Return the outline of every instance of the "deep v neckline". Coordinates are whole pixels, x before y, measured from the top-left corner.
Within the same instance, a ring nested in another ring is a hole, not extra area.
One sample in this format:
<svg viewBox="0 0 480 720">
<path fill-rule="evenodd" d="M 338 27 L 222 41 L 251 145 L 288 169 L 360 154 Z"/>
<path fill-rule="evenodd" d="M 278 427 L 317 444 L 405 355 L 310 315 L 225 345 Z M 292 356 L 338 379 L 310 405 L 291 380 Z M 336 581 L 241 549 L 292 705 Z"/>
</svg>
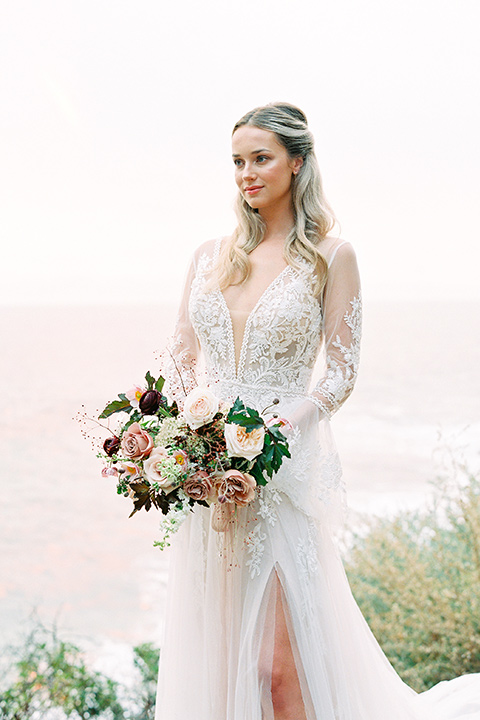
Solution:
<svg viewBox="0 0 480 720">
<path fill-rule="evenodd" d="M 263 291 L 247 316 L 241 340 L 238 366 L 236 359 L 235 339 L 232 315 L 223 293 L 220 289 L 217 290 L 227 320 L 229 336 L 230 356 L 231 367 L 234 378 L 238 380 L 241 376 L 244 368 L 247 349 L 247 344 L 251 323 L 256 312 L 266 295 L 281 281 L 288 271 L 293 267 L 287 264 L 283 269 L 267 286 Z"/>
</svg>

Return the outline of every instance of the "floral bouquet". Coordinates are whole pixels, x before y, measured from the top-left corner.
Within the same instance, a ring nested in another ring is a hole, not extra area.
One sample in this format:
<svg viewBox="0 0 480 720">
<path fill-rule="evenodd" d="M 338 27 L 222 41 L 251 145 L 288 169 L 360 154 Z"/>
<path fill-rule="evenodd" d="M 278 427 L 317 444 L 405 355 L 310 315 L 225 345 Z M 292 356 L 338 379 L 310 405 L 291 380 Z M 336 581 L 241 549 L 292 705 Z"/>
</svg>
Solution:
<svg viewBox="0 0 480 720">
<path fill-rule="evenodd" d="M 120 412 L 127 416 L 119 426 L 114 435 L 106 440 L 99 455 L 106 463 L 101 475 L 116 477 L 117 492 L 132 499 L 134 508 L 130 517 L 144 507 L 147 512 L 153 506 L 161 511 L 165 517 L 161 524 L 163 539 L 154 543 L 162 549 L 169 545 L 168 537 L 176 531 L 195 505 L 209 506 L 216 503 L 226 516 L 233 513 L 235 506 L 245 506 L 253 500 L 258 486 L 263 485 L 278 471 L 285 457 L 290 457 L 287 439 L 280 429 L 289 424 L 274 414 L 266 421 L 259 412 L 246 406 L 238 397 L 231 407 L 223 403 L 207 387 L 197 387 L 187 395 L 181 413 L 175 402 L 169 403 L 162 393 L 164 379 L 160 376 L 156 381 L 148 371 L 145 378 L 146 387 L 136 386 L 107 405 L 98 418 L 103 419 Z"/>
</svg>

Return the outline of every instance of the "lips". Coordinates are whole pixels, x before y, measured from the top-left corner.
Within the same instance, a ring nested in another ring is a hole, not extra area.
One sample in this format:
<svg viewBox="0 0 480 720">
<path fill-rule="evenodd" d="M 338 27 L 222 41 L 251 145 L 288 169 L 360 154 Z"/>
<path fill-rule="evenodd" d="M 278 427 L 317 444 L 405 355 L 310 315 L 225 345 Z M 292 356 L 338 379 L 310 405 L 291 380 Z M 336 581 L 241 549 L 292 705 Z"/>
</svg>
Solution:
<svg viewBox="0 0 480 720">
<path fill-rule="evenodd" d="M 263 186 L 249 186 L 244 189 L 244 192 L 250 195 L 255 194 L 261 190 Z"/>
</svg>

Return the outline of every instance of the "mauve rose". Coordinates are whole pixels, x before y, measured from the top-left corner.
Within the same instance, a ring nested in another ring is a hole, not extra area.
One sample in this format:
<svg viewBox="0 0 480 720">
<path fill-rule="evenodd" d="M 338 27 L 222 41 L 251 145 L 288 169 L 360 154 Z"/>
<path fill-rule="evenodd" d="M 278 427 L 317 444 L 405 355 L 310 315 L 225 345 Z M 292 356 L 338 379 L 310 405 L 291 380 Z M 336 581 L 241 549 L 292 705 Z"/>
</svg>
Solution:
<svg viewBox="0 0 480 720">
<path fill-rule="evenodd" d="M 103 444 L 103 448 L 106 454 L 110 457 L 116 453 L 120 446 L 120 439 L 114 435 L 113 437 L 107 438 Z"/>
<path fill-rule="evenodd" d="M 153 448 L 153 438 L 135 422 L 128 429 L 124 434 L 121 441 L 121 447 L 124 454 L 127 458 L 142 458 L 148 456 L 151 452 Z"/>
<path fill-rule="evenodd" d="M 232 423 L 225 425 L 224 432 L 228 455 L 231 457 L 239 457 L 251 460 L 261 453 L 263 448 L 265 432 L 264 426 L 247 431 L 245 427 Z"/>
<path fill-rule="evenodd" d="M 204 471 L 198 471 L 185 480 L 183 487 L 184 492 L 190 497 L 197 501 L 206 501 L 211 497 L 212 491 L 212 482 L 208 474 Z"/>
<path fill-rule="evenodd" d="M 243 507 L 252 501 L 255 496 L 256 482 L 254 477 L 248 474 L 235 469 L 230 469 L 224 475 L 215 482 L 215 487 L 218 494 L 218 500 L 220 503 L 231 502 Z"/>
<path fill-rule="evenodd" d="M 162 399 L 162 395 L 159 391 L 155 390 L 146 390 L 141 397 L 139 403 L 139 408 L 141 412 L 145 415 L 151 415 L 155 414 L 159 407 Z"/>
</svg>

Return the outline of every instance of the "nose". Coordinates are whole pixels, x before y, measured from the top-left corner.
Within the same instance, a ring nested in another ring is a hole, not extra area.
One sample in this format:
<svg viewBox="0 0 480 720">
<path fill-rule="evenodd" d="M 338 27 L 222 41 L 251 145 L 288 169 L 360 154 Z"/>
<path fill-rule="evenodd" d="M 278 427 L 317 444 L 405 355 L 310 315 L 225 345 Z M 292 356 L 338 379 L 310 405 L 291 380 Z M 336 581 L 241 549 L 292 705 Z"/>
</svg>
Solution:
<svg viewBox="0 0 480 720">
<path fill-rule="evenodd" d="M 246 180 L 255 177 L 254 167 L 252 163 L 246 162 L 243 169 L 242 178 Z"/>
</svg>

